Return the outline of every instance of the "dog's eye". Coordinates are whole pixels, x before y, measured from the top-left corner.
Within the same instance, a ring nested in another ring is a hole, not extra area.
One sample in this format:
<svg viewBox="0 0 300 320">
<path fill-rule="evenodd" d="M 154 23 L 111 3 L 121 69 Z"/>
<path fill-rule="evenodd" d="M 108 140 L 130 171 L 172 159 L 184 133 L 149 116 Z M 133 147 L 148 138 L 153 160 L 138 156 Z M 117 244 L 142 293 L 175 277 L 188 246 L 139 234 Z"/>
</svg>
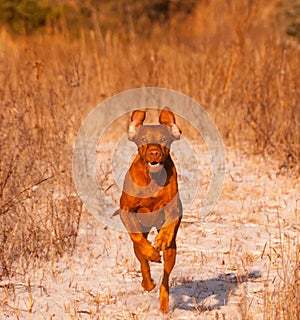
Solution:
<svg viewBox="0 0 300 320">
<path fill-rule="evenodd" d="M 161 137 L 160 142 L 165 142 L 166 140 L 166 138 L 165 137 Z"/>
<path fill-rule="evenodd" d="M 145 137 L 141 139 L 142 144 L 143 143 L 147 143 L 148 139 L 147 141 L 147 137 L 146 139 Z"/>
</svg>

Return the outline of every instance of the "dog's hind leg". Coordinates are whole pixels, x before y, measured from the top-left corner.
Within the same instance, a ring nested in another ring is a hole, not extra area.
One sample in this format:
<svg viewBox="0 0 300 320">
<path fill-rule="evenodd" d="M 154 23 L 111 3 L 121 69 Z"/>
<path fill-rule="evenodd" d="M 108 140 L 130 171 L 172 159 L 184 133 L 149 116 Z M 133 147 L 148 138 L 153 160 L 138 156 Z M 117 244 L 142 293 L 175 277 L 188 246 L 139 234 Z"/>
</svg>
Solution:
<svg viewBox="0 0 300 320">
<path fill-rule="evenodd" d="M 176 261 L 176 255 L 177 251 L 176 246 L 176 237 L 180 222 L 181 221 L 181 217 L 180 217 L 177 224 L 174 229 L 173 237 L 169 247 L 165 247 L 163 250 L 164 268 L 163 279 L 160 288 L 160 310 L 165 313 L 169 312 L 169 308 L 168 304 L 169 300 L 169 281 L 170 275 L 172 271 Z"/>
<path fill-rule="evenodd" d="M 165 313 L 169 312 L 169 308 L 168 304 L 169 300 L 169 278 L 172 270 L 175 264 L 176 258 L 176 247 L 174 248 L 170 247 L 172 248 L 165 249 L 163 252 L 164 264 L 164 271 L 162 283 L 160 287 L 160 310 Z"/>
</svg>

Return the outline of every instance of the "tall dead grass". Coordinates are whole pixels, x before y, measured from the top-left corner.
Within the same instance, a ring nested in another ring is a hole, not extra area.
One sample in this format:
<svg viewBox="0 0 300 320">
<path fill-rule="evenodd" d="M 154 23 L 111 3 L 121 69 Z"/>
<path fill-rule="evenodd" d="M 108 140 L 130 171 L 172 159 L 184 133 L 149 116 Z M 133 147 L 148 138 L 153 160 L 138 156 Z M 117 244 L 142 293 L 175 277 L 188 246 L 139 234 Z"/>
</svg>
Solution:
<svg viewBox="0 0 300 320">
<path fill-rule="evenodd" d="M 134 22 L 130 27 L 130 33 L 102 31 L 95 19 L 93 30 L 83 30 L 76 40 L 66 28 L 58 33 L 48 30 L 44 34 L 25 37 L 12 36 L 3 28 L 0 34 L 0 139 L 1 147 L 0 170 L 0 278 L 26 269 L 32 262 L 41 258 L 54 259 L 74 247 L 82 208 L 75 194 L 71 173 L 72 147 L 81 122 L 90 110 L 103 99 L 121 91 L 137 87 L 148 86 L 166 87 L 183 92 L 199 101 L 212 115 L 226 143 L 241 149 L 250 154 L 269 154 L 278 159 L 278 172 L 292 169 L 299 175 L 300 108 L 300 75 L 299 48 L 286 40 L 277 24 L 276 1 L 202 1 L 189 17 L 177 15 L 167 26 L 149 25 L 151 31 L 147 39 L 136 33 Z M 299 298 L 299 288 L 295 296 Z"/>
<path fill-rule="evenodd" d="M 34 261 L 38 261 L 42 258 L 55 259 L 66 251 L 74 247 L 81 213 L 81 206 L 74 191 L 71 172 L 72 144 L 72 139 L 79 125 L 80 118 L 76 109 L 76 96 L 72 91 L 73 81 L 77 81 L 76 64 L 69 70 L 62 65 L 55 66 L 51 60 L 51 49 L 44 48 L 41 52 L 38 44 L 31 39 L 26 39 L 16 42 L 4 32 L 1 35 L 2 48 L 1 55 L 1 67 L 3 71 L 1 75 L 1 121 L 0 200 L 0 277 L 12 275 L 16 272 L 25 272 L 27 267 Z M 54 69 L 61 67 L 66 87 L 59 85 L 59 75 L 55 75 Z"/>
</svg>

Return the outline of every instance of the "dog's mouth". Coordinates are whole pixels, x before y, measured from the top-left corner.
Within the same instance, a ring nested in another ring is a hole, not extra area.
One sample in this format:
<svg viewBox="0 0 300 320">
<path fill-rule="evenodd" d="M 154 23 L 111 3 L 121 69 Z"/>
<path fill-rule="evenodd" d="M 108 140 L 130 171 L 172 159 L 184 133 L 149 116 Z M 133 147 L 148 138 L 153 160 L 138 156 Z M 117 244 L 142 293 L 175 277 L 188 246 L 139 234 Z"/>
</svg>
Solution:
<svg viewBox="0 0 300 320">
<path fill-rule="evenodd" d="M 160 165 L 160 163 L 156 161 L 152 161 L 154 162 L 148 162 L 148 165 L 151 166 L 155 167 Z"/>
<path fill-rule="evenodd" d="M 160 170 L 163 166 L 163 164 L 159 162 L 155 161 L 151 161 L 153 162 L 147 162 L 148 166 L 151 172 L 152 171 L 156 171 Z"/>
</svg>

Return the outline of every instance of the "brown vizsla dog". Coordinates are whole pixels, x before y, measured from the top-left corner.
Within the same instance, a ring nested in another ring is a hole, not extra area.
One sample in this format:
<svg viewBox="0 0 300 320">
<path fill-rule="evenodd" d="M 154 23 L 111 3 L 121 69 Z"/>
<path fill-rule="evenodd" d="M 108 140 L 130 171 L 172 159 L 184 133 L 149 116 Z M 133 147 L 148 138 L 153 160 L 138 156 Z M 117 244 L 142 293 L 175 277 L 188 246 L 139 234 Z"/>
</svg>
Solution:
<svg viewBox="0 0 300 320">
<path fill-rule="evenodd" d="M 159 118 L 160 125 L 142 125 L 145 118 L 145 111 L 135 110 L 132 114 L 128 134 L 129 140 L 134 141 L 138 148 L 138 153 L 126 175 L 122 195 L 120 201 L 120 217 L 133 242 L 134 252 L 141 265 L 142 285 L 145 290 L 150 291 L 156 286 L 151 278 L 149 261 L 161 262 L 160 250 L 163 252 L 164 268 L 163 280 L 160 289 L 160 310 L 166 313 L 170 310 L 168 305 L 169 295 L 169 277 L 175 263 L 176 255 L 176 235 L 180 224 L 182 213 L 182 207 L 178 191 L 177 176 L 176 169 L 170 155 L 170 146 L 173 141 L 179 139 L 181 132 L 175 123 L 174 115 L 167 106 L 161 112 Z M 153 247 L 147 239 L 149 232 L 152 227 L 156 228 L 158 232 Z"/>
</svg>

